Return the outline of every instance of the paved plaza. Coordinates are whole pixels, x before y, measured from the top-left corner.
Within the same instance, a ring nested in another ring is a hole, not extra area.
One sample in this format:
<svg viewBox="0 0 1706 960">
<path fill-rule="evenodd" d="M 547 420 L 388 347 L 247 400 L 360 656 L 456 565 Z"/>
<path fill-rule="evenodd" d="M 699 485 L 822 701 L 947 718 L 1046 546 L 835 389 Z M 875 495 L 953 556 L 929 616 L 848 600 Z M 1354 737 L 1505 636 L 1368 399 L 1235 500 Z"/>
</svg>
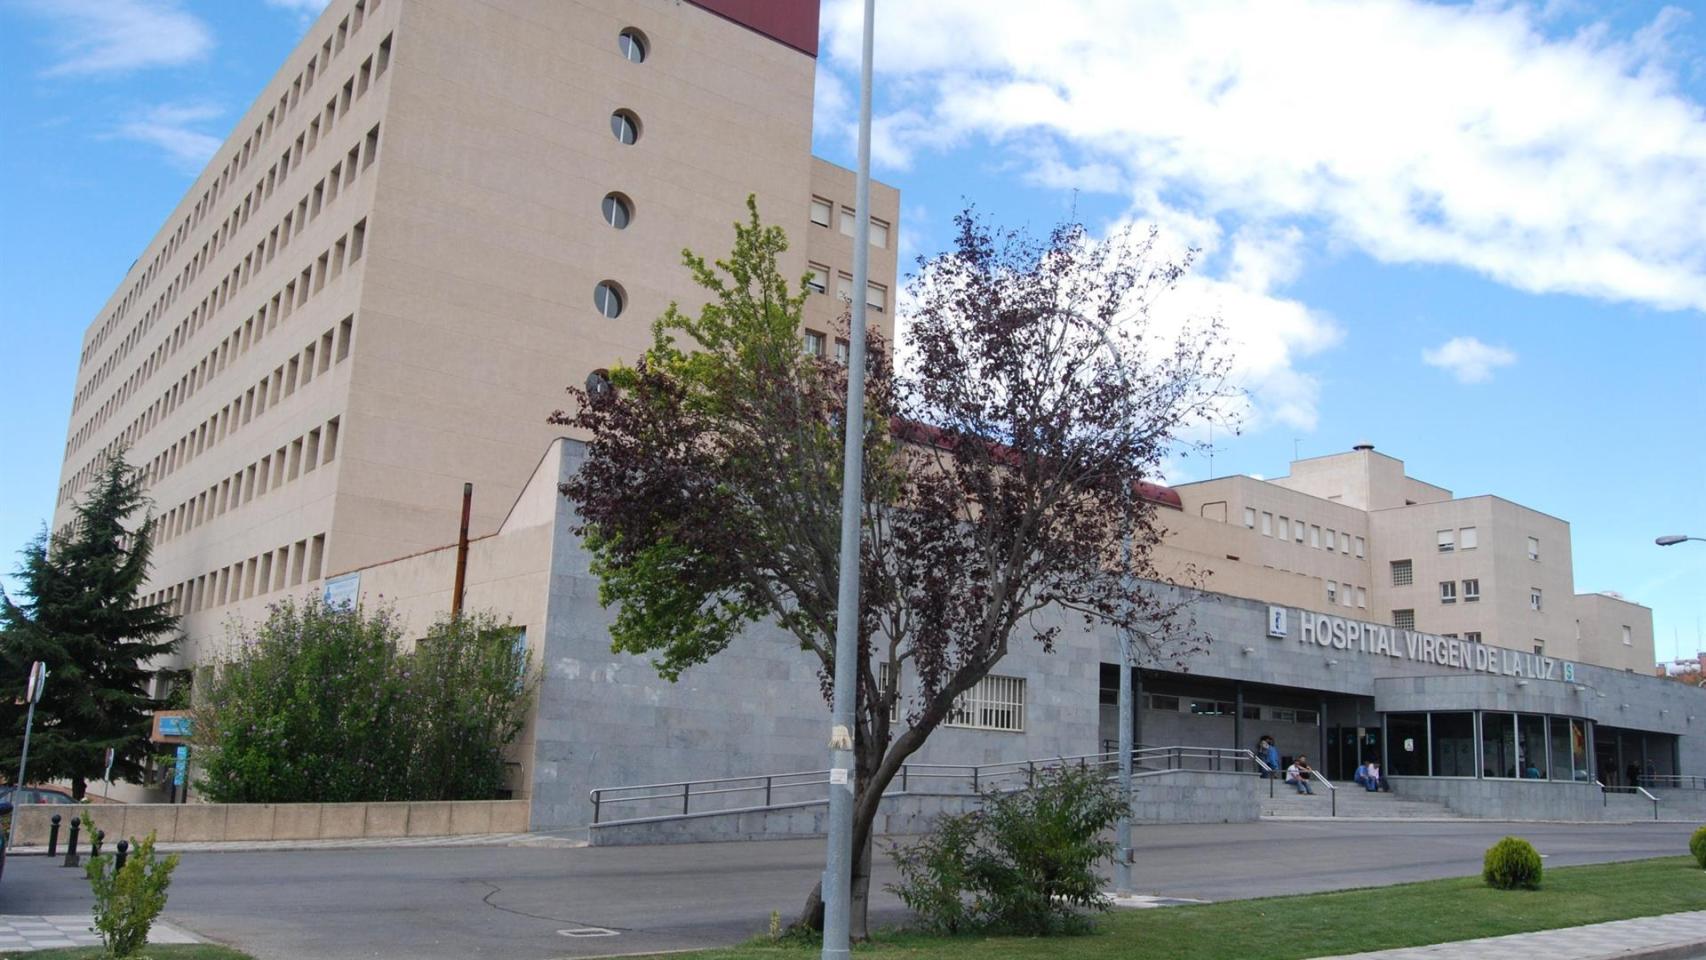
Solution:
<svg viewBox="0 0 1706 960">
<path fill-rule="evenodd" d="M 1706 910 L 1507 936 L 1340 956 L 1323 960 L 1508 960 L 1520 957 L 1545 958 L 1549 960 L 1609 960 L 1613 958 L 1649 958 L 1653 960 L 1681 960 L 1706 955 Z"/>
<path fill-rule="evenodd" d="M 38 916 L 16 915 L 0 915 L 0 956 L 42 949 L 99 946 L 100 938 L 90 927 L 90 916 L 85 913 Z M 156 944 L 186 944 L 199 942 L 196 937 L 167 923 L 157 923 L 150 931 L 149 942 Z"/>
</svg>

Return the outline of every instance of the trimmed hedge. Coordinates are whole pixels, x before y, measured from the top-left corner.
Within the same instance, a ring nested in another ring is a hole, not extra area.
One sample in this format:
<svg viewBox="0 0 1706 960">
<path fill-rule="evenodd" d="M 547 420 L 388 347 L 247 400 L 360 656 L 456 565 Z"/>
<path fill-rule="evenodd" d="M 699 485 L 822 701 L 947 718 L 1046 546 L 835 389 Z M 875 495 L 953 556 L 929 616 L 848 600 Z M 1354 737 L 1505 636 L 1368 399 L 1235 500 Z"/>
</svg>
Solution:
<svg viewBox="0 0 1706 960">
<path fill-rule="evenodd" d="M 1690 852 L 1701 866 L 1706 870 L 1706 826 L 1702 826 L 1692 833 L 1689 845 Z"/>
<path fill-rule="evenodd" d="M 1484 855 L 1483 879 L 1489 886 L 1499 889 L 1538 889 L 1541 884 L 1543 870 L 1541 857 L 1531 843 L 1521 838 L 1506 836 L 1488 849 Z"/>
</svg>

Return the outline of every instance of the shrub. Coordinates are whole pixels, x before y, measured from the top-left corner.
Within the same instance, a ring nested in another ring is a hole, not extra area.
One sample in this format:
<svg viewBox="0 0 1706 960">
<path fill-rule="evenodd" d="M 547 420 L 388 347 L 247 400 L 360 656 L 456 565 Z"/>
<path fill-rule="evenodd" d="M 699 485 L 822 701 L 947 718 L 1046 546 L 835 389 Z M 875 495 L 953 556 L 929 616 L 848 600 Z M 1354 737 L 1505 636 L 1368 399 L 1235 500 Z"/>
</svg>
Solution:
<svg viewBox="0 0 1706 960">
<path fill-rule="evenodd" d="M 1506 836 L 1488 849 L 1484 857 L 1483 879 L 1489 886 L 1499 889 L 1538 889 L 1542 879 L 1542 862 L 1539 854 L 1529 842 L 1521 838 Z"/>
<path fill-rule="evenodd" d="M 1706 826 L 1702 826 L 1693 832 L 1689 845 L 1690 852 L 1703 869 L 1706 869 Z"/>
<path fill-rule="evenodd" d="M 914 911 L 925 926 L 945 933 L 981 929 L 1036 936 L 1085 928 L 1085 911 L 1105 911 L 1110 907 L 1095 865 L 1111 857 L 1115 846 L 1103 836 L 1120 815 L 1122 799 L 1117 786 L 1098 771 L 1061 767 L 1042 772 L 1035 786 L 1013 792 L 985 791 L 981 811 L 938 819 L 932 832 L 912 847 L 892 852 L 903 879 L 890 888 Z"/>
<path fill-rule="evenodd" d="M 281 602 L 255 631 L 235 636 L 236 659 L 200 674 L 208 681 L 197 688 L 194 733 L 202 752 L 200 788 L 212 801 L 260 803 L 488 799 L 503 785 L 503 751 L 522 728 L 528 699 L 528 655 L 519 630 L 479 612 L 436 622 L 412 652 L 401 652 L 402 627 L 390 610 L 326 606 L 312 599 L 304 603 Z"/>
<path fill-rule="evenodd" d="M 101 937 L 107 958 L 126 958 L 136 956 L 146 943 L 150 929 L 165 906 L 171 875 L 180 860 L 176 853 L 159 860 L 155 854 L 155 835 L 152 831 L 131 853 L 122 869 L 113 869 L 114 855 L 104 854 L 90 859 L 85 868 L 94 896 L 94 927 Z"/>
</svg>

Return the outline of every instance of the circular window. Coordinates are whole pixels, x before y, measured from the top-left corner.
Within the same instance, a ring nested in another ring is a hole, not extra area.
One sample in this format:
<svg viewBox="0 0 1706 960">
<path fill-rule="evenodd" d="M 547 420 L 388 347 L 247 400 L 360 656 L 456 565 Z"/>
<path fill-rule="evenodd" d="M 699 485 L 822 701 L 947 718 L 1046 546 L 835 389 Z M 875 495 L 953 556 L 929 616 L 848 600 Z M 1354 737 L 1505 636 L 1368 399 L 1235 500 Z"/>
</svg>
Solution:
<svg viewBox="0 0 1706 960">
<path fill-rule="evenodd" d="M 620 285 L 612 281 L 607 280 L 599 283 L 595 288 L 594 297 L 595 306 L 604 317 L 612 319 L 619 317 L 625 307 L 625 295 Z"/>
<path fill-rule="evenodd" d="M 628 145 L 634 144 L 639 136 L 640 126 L 638 118 L 630 111 L 624 109 L 615 111 L 611 116 L 611 127 L 613 134 L 619 142 Z"/>
<path fill-rule="evenodd" d="M 632 205 L 630 200 L 622 194 L 613 192 L 605 196 L 602 201 L 602 212 L 605 223 L 617 229 L 625 229 L 630 223 L 632 216 Z"/>
<path fill-rule="evenodd" d="M 648 45 L 643 33 L 633 28 L 628 28 L 620 32 L 618 40 L 619 50 L 624 58 L 634 63 L 642 63 L 647 57 Z"/>
</svg>

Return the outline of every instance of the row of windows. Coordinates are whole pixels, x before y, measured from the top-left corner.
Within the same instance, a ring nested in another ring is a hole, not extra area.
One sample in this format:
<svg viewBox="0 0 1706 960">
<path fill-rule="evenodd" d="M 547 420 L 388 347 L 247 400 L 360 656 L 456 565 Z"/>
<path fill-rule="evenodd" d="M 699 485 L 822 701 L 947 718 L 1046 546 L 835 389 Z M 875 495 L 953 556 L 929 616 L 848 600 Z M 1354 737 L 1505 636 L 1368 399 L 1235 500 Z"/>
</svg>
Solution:
<svg viewBox="0 0 1706 960">
<path fill-rule="evenodd" d="M 346 81 L 340 94 L 334 95 L 322 114 L 317 114 L 279 160 L 232 211 L 173 280 L 113 354 L 74 397 L 74 414 L 149 330 L 160 314 L 169 309 L 179 294 L 193 282 L 252 215 L 325 136 L 329 136 L 337 119 L 347 114 L 353 102 L 365 94 L 370 84 L 383 75 L 389 63 L 391 36 L 387 35 L 376 50 Z M 160 264 L 171 257 L 178 245 L 212 208 L 227 183 L 247 166 L 250 142 L 259 141 L 261 130 L 257 132 L 215 181 L 191 215 L 183 223 L 157 259 Z M 105 329 L 85 351 L 82 364 L 86 365 L 105 335 Z M 103 328 L 121 319 L 132 298 L 128 297 Z M 154 266 L 138 281 L 137 294 L 153 280 Z M 267 132 L 270 136 L 272 113 L 268 116 Z M 309 72 L 310 88 L 313 74 L 311 60 Z"/>
<path fill-rule="evenodd" d="M 1367 609 L 1367 592 L 1365 587 L 1353 585 L 1349 583 L 1344 584 L 1341 591 L 1339 582 L 1332 580 L 1326 580 L 1326 602 L 1330 605 L 1340 605 Z"/>
<path fill-rule="evenodd" d="M 237 602 L 321 579 L 326 536 L 322 533 L 218 569 L 149 595 L 145 601 L 149 603 L 169 603 L 174 615 L 181 616 Z"/>
<path fill-rule="evenodd" d="M 812 292 L 820 294 L 826 293 L 830 267 L 813 262 L 808 264 L 807 285 Z M 867 281 L 866 303 L 869 308 L 881 312 L 886 311 L 888 299 L 886 287 L 880 284 Z M 850 273 L 837 271 L 836 295 L 846 303 L 851 303 L 853 278 Z"/>
<path fill-rule="evenodd" d="M 317 258 L 310 261 L 297 278 L 290 281 L 214 350 L 179 380 L 87 464 L 60 487 L 59 503 L 70 501 L 104 466 L 112 454 L 150 431 L 229 364 L 325 287 L 327 283 L 363 257 L 366 240 L 366 219 L 362 220 Z M 208 313 L 192 314 L 194 326 L 188 328 L 191 334 L 207 321 Z M 150 484 L 168 472 L 149 471 Z M 340 348 L 340 355 L 348 353 L 347 339 Z M 162 456 L 172 453 L 169 446 Z"/>
<path fill-rule="evenodd" d="M 1466 603 L 1478 602 L 1480 598 L 1480 589 L 1478 577 L 1461 580 L 1462 589 L 1461 594 L 1462 600 Z M 1440 600 L 1442 604 L 1453 604 L 1457 602 L 1459 596 L 1457 580 L 1439 581 Z"/>
<path fill-rule="evenodd" d="M 1231 701 L 1191 699 L 1172 695 L 1150 694 L 1144 696 L 1145 706 L 1151 710 L 1165 712 L 1184 712 L 1196 716 L 1235 716 L 1238 712 L 1237 705 Z M 1319 715 L 1317 710 L 1269 706 L 1247 703 L 1243 706 L 1242 717 L 1247 720 L 1264 720 L 1312 725 L 1318 724 Z M 1115 702 L 1107 697 L 1111 693 L 1117 695 L 1117 691 L 1103 690 L 1104 702 Z"/>
<path fill-rule="evenodd" d="M 1270 512 L 1259 512 L 1253 508 L 1244 508 L 1244 525 L 1251 530 L 1260 526 L 1261 535 L 1303 544 L 1307 541 L 1309 547 L 1350 555 L 1353 551 L 1358 560 L 1366 557 L 1366 539 L 1361 536 L 1353 536 L 1346 532 L 1326 528 L 1282 515 L 1278 516 Z"/>
<path fill-rule="evenodd" d="M 302 271 L 302 287 L 293 280 L 231 333 L 161 395 L 105 446 L 104 453 L 131 446 L 228 364 L 232 357 L 243 354 L 271 328 L 265 318 L 271 306 L 274 316 L 270 326 L 276 326 L 280 306 L 285 316 L 306 299 L 310 281 L 314 293 L 360 260 L 367 244 L 367 220 L 362 219 Z M 197 306 L 144 364 L 135 385 L 143 385 L 201 327 L 236 290 L 240 290 L 259 267 L 272 262 L 277 253 L 290 244 L 293 212 L 273 234 L 252 266 L 246 261 L 240 284 L 223 292 L 208 310 Z M 101 423 L 85 424 L 68 446 L 68 458 Z M 61 503 L 81 487 L 77 476 L 60 488 Z M 368 159 L 372 159 L 379 127 L 368 133 Z M 316 193 L 309 217 L 317 217 L 321 208 L 321 194 Z M 302 222 L 297 222 L 295 234 L 302 232 Z M 334 185 L 330 200 L 339 196 Z M 311 276 L 316 267 L 320 275 Z M 333 167 L 334 178 L 339 167 Z"/>
<path fill-rule="evenodd" d="M 373 165 L 379 154 L 379 124 L 375 124 L 313 188 L 303 194 L 298 204 L 238 263 L 189 314 L 136 370 L 67 443 L 67 456 L 82 446 L 137 390 L 142 388 L 172 355 L 258 273 L 303 230 L 357 181 L 357 177 Z M 120 436 L 112 445 L 127 445 L 136 438 Z M 356 245 L 361 243 L 365 222 L 357 227 Z M 147 331 L 148 320 L 139 332 Z"/>
<path fill-rule="evenodd" d="M 351 355 L 354 316 L 347 318 L 279 366 L 149 462 L 146 468 L 148 483 L 153 484 L 167 477 L 294 394 L 299 387 L 305 387 L 316 377 L 328 372 L 334 363 L 340 363 Z"/>
<path fill-rule="evenodd" d="M 836 207 L 829 199 L 813 196 L 810 206 L 810 219 L 813 224 L 827 228 L 831 226 L 831 219 Z M 873 216 L 869 220 L 868 245 L 886 249 L 890 242 L 890 224 Z M 840 205 L 839 229 L 844 236 L 854 237 L 857 225 L 857 211 L 852 207 Z"/>
<path fill-rule="evenodd" d="M 163 514 L 160 519 L 158 542 L 165 543 L 261 496 L 333 462 L 337 455 L 341 418 L 334 417 L 322 426 L 313 429 Z"/>
<path fill-rule="evenodd" d="M 607 319 L 616 319 L 622 315 L 628 303 L 626 289 L 615 279 L 604 279 L 595 284 L 593 291 L 593 305 L 600 315 Z M 601 215 L 607 225 L 619 230 L 626 229 L 633 220 L 635 209 L 633 200 L 621 192 L 610 192 L 601 200 Z M 641 120 L 632 110 L 622 108 L 611 112 L 610 121 L 611 135 L 622 145 L 631 146 L 637 143 L 642 131 Z M 651 51 L 650 41 L 636 28 L 629 27 L 620 31 L 617 38 L 617 49 L 624 59 L 633 64 L 643 64 Z"/>
</svg>

